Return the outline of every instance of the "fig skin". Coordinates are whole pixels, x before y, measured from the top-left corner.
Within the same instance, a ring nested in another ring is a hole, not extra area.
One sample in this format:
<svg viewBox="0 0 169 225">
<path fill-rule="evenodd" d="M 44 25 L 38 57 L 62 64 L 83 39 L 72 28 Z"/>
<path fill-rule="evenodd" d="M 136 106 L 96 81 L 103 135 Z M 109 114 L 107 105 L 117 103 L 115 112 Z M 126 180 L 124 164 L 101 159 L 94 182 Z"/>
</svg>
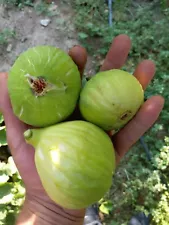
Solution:
<svg viewBox="0 0 169 225">
<path fill-rule="evenodd" d="M 135 115 L 138 110 L 144 102 L 144 92 L 141 85 L 137 79 L 132 75 L 125 71 L 117 69 L 113 69 L 108 71 L 99 72 L 88 81 L 83 88 L 80 94 L 79 107 L 82 117 L 86 120 L 98 126 L 107 131 L 112 130 L 116 132 L 120 129 L 132 119 Z"/>
<path fill-rule="evenodd" d="M 8 78 L 8 89 L 11 102 L 14 113 L 19 119 L 27 124 L 37 127 L 44 127 L 52 125 L 62 121 L 71 115 L 75 108 L 78 100 L 81 87 L 81 77 L 77 66 L 68 54 L 62 50 L 53 46 L 43 45 L 45 46 L 37 46 L 30 48 L 21 54 L 17 59 L 11 69 Z"/>
<path fill-rule="evenodd" d="M 115 170 L 115 153 L 112 141 L 106 133 L 106 132 L 91 123 L 78 120 L 80 121 L 74 121 L 64 122 L 49 127 L 37 129 L 30 129 L 25 131 L 24 135 L 27 143 L 31 144 L 35 149 L 35 164 L 43 186 L 46 192 L 51 199 L 62 207 L 70 209 L 80 209 L 85 208 L 101 199 L 111 186 L 112 182 L 112 177 Z"/>
</svg>

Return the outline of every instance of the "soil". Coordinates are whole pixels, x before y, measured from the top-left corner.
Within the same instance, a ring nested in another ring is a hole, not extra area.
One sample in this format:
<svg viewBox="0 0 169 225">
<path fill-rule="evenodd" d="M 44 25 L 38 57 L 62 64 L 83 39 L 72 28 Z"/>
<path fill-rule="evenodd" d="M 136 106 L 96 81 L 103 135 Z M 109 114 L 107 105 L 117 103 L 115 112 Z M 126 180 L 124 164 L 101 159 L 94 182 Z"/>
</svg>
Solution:
<svg viewBox="0 0 169 225">
<path fill-rule="evenodd" d="M 0 65 L 1 71 L 8 71 L 20 53 L 36 45 L 45 45 L 43 44 L 53 45 L 67 51 L 75 45 L 79 44 L 77 32 L 72 22 L 74 16 L 74 12 L 70 4 L 60 0 L 53 2 L 52 7 L 50 8 L 52 16 L 48 16 L 44 14 L 39 15 L 35 8 L 31 7 L 24 7 L 22 10 L 17 7 L 12 7 L 10 8 L 0 4 L 0 33 L 5 29 L 14 30 L 17 37 L 9 39 L 7 44 L 0 45 Z M 41 25 L 41 20 L 45 19 L 49 19 L 50 23 L 46 27 Z M 88 72 L 92 70 L 92 64 L 90 59 L 88 61 L 86 68 Z M 37 0 L 35 4 L 39 4 Z"/>
</svg>

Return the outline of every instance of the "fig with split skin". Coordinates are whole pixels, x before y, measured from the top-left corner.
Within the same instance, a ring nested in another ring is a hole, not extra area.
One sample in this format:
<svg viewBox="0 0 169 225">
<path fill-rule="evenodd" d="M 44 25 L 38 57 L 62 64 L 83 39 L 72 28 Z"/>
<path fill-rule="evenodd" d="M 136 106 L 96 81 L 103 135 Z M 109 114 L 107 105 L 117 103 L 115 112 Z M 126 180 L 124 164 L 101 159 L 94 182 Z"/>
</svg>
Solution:
<svg viewBox="0 0 169 225">
<path fill-rule="evenodd" d="M 84 86 L 80 94 L 79 107 L 82 115 L 84 119 L 100 127 L 105 130 L 113 130 L 116 132 L 120 129 L 134 117 L 136 113 L 144 102 L 144 92 L 142 87 L 138 80 L 132 75 L 125 71 L 117 69 L 112 70 L 99 72 L 88 81 Z"/>
<path fill-rule="evenodd" d="M 112 183 L 112 177 L 115 170 L 115 151 L 110 137 L 100 128 L 86 121 L 69 121 L 43 128 L 35 129 L 30 129 L 24 132 L 25 141 L 35 147 L 35 162 L 37 170 L 43 186 L 46 192 L 51 199 L 62 207 L 70 209 L 80 209 L 85 208 L 101 199 L 109 189 Z"/>
<path fill-rule="evenodd" d="M 14 113 L 20 120 L 30 125 L 38 127 L 46 127 L 65 120 L 74 111 L 78 99 L 81 87 L 81 81 L 80 74 L 76 65 L 68 54 L 62 50 L 53 46 L 43 45 L 45 46 L 35 46 L 22 53 L 17 59 L 11 69 L 8 78 L 8 89 L 11 102 Z"/>
</svg>

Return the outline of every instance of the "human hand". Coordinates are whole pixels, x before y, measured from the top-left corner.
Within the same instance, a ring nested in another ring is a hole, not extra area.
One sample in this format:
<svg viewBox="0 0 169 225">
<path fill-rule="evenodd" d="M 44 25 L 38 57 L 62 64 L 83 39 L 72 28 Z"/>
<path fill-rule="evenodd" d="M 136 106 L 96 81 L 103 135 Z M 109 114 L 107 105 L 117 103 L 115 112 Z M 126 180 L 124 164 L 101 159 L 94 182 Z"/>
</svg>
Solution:
<svg viewBox="0 0 169 225">
<path fill-rule="evenodd" d="M 24 182 L 26 190 L 26 198 L 23 210 L 19 217 L 17 224 L 39 224 L 43 225 L 52 224 L 68 225 L 83 224 L 84 210 L 66 210 L 52 202 L 46 194 L 43 188 L 36 170 L 34 159 L 34 148 L 26 143 L 23 136 L 24 131 L 28 129 L 29 126 L 19 121 L 13 113 L 10 102 L 7 89 L 7 73 L 0 73 L 0 111 L 2 111 L 5 121 L 7 132 L 7 141 L 16 165 Z M 161 96 L 153 96 L 145 102 L 136 115 L 126 126 L 113 137 L 113 142 L 116 150 L 117 162 L 118 164 L 123 156 L 130 148 L 153 124 L 157 119 L 163 107 L 164 101 Z M 119 35 L 114 40 L 102 66 L 101 71 L 116 68 L 121 68 L 126 60 L 131 46 L 131 42 L 128 36 L 124 35 Z M 134 73 L 136 77 L 140 82 L 144 89 L 145 89 L 155 75 L 155 65 L 149 60 L 145 60 L 138 65 Z M 85 49 L 79 46 L 76 46 L 69 51 L 69 54 L 77 65 L 82 76 L 86 64 L 87 56 Z"/>
</svg>

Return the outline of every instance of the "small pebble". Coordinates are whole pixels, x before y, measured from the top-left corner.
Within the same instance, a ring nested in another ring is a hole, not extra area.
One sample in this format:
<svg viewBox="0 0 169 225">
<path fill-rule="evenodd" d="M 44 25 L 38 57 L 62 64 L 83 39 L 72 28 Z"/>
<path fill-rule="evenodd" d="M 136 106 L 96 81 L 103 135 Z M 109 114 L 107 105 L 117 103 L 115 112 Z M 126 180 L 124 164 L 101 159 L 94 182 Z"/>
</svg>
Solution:
<svg viewBox="0 0 169 225">
<path fill-rule="evenodd" d="M 42 19 L 40 22 L 41 25 L 45 27 L 47 27 L 51 21 L 50 19 Z"/>
<path fill-rule="evenodd" d="M 6 51 L 9 52 L 11 52 L 12 48 L 12 44 L 8 44 Z"/>
</svg>

